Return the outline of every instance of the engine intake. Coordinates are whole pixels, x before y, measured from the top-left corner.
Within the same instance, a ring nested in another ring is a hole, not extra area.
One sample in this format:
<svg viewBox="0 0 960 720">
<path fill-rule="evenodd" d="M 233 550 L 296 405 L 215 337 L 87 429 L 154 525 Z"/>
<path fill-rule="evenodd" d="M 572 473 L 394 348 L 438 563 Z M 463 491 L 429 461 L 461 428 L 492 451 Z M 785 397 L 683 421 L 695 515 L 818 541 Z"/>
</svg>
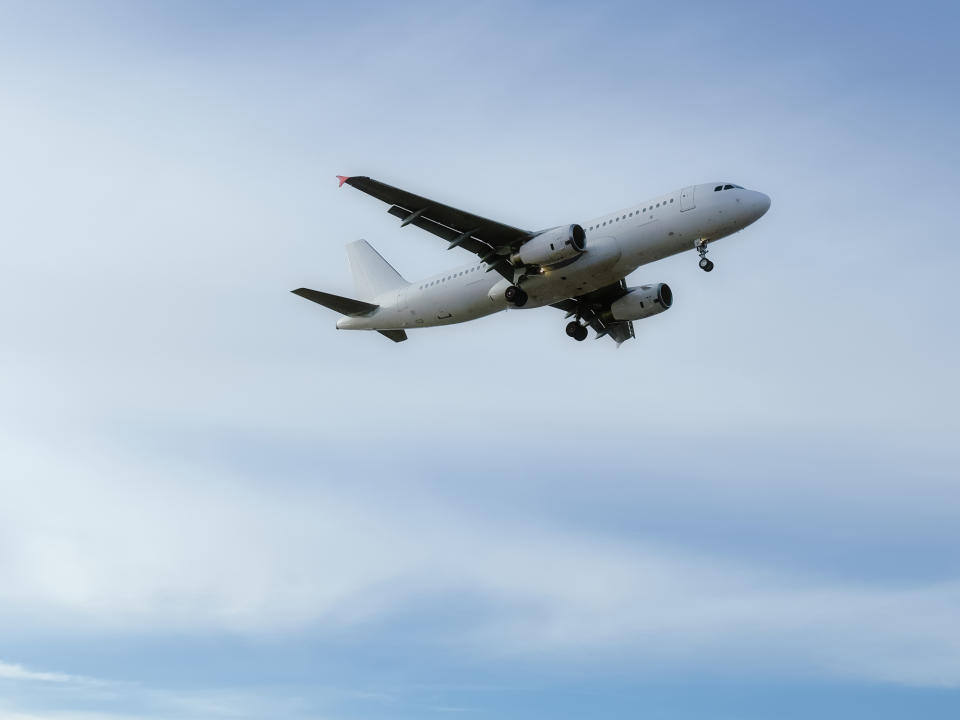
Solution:
<svg viewBox="0 0 960 720">
<path fill-rule="evenodd" d="M 586 250 L 586 233 L 579 224 L 573 224 L 544 231 L 535 236 L 522 245 L 516 253 L 511 257 L 511 261 L 515 264 L 549 266 L 574 258 Z"/>
<path fill-rule="evenodd" d="M 627 294 L 612 303 L 610 307 L 610 313 L 613 319 L 620 321 L 637 320 L 661 313 L 672 306 L 673 295 L 669 286 L 663 282 L 658 284 L 629 288 Z"/>
</svg>

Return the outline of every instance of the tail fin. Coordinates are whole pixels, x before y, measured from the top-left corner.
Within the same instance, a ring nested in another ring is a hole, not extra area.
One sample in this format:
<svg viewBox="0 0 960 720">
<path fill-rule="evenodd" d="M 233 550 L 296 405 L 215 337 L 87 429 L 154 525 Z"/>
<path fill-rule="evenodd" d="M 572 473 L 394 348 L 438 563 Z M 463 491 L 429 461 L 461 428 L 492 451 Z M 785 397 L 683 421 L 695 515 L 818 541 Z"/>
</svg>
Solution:
<svg viewBox="0 0 960 720">
<path fill-rule="evenodd" d="M 409 283 L 365 240 L 358 240 L 345 245 L 357 292 L 360 297 L 369 300 L 389 291 L 398 289 Z"/>
</svg>

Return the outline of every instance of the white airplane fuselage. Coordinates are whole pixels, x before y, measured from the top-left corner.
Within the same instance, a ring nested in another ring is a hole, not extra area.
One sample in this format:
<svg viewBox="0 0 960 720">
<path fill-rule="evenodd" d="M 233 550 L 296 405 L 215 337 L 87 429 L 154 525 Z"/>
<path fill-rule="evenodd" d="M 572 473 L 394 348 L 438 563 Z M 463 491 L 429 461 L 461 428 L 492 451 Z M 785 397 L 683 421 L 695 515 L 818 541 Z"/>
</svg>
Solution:
<svg viewBox="0 0 960 720">
<path fill-rule="evenodd" d="M 620 281 L 639 267 L 681 252 L 694 249 L 696 241 L 712 242 L 741 230 L 761 217 L 770 206 L 770 198 L 763 193 L 721 183 L 709 183 L 685 188 L 581 224 L 586 234 L 586 249 L 575 261 L 561 266 L 548 267 L 523 279 L 522 288 L 530 298 L 522 308 L 508 304 L 503 291 L 512 284 L 484 262 L 473 262 L 391 291 L 371 300 L 380 307 L 366 315 L 340 317 L 337 329 L 390 330 L 446 325 L 468 321 L 507 309 L 526 309 L 540 307 L 584 294 Z"/>
</svg>

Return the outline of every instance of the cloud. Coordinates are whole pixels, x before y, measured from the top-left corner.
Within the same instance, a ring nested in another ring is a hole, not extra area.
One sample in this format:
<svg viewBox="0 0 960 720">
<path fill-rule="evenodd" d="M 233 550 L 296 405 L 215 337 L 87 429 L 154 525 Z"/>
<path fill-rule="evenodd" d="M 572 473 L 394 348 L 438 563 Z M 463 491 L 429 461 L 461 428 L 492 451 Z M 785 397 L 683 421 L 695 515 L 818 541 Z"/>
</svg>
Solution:
<svg viewBox="0 0 960 720">
<path fill-rule="evenodd" d="M 30 670 L 20 665 L 8 663 L 0 661 L 0 680 L 21 680 L 56 683 L 65 683 L 92 682 L 92 680 L 84 677 L 52 672 L 39 672 Z"/>
<path fill-rule="evenodd" d="M 302 717 L 303 704 L 298 697 L 265 697 L 256 688 L 180 689 L 175 690 L 137 682 L 120 682 L 56 672 L 36 671 L 17 664 L 0 662 L 0 682 L 3 692 L 0 702 L 0 720 L 122 720 L 153 717 L 230 718 L 265 717 L 273 713 L 281 713 L 285 717 Z M 36 687 L 52 683 L 57 686 L 55 693 L 49 688 Z M 338 692 L 331 689 L 324 689 L 327 694 Z M 135 713 L 124 708 L 136 708 Z"/>
<path fill-rule="evenodd" d="M 880 39 L 816 9 L 789 22 L 703 5 L 693 25 L 688 14 L 627 7 L 447 10 L 415 13 L 381 10 L 314 22 L 243 15 L 180 18 L 178 9 L 114 18 L 115 3 L 102 16 L 85 9 L 46 13 L 32 35 L 7 21 L 0 53 L 13 72 L 3 84 L 0 299 L 4 340 L 0 363 L 0 634 L 93 644 L 116 638 L 291 638 L 405 631 L 427 614 L 413 642 L 437 663 L 451 656 L 530 665 L 699 668 L 748 674 L 801 670 L 825 676 L 927 686 L 959 684 L 955 411 L 949 391 L 960 351 L 953 311 L 957 245 L 942 239 L 952 211 L 952 95 L 925 83 L 940 22 L 923 28 L 924 45 L 896 54 L 907 33 L 899 27 Z M 719 270 L 707 278 L 682 255 L 640 270 L 635 280 L 669 280 L 679 299 L 669 314 L 638 324 L 638 341 L 615 352 L 604 343 L 569 344 L 552 309 L 510 313 L 467 326 L 422 332 L 397 348 L 374 336 L 334 332 L 332 316 L 286 293 L 301 284 L 351 294 L 341 244 L 366 235 L 411 279 L 456 262 L 431 236 L 404 229 L 364 195 L 334 189 L 335 172 L 364 172 L 479 213 L 532 228 L 576 220 L 694 181 L 721 176 L 769 191 L 775 206 L 762 223 L 714 248 Z M 5 681 L 57 688 L 82 678 L 9 665 Z M 200 693 L 183 712 L 199 715 L 245 703 Z M 822 42 L 796 44 L 806 28 Z"/>
<path fill-rule="evenodd" d="M 134 714 L 92 711 L 88 712 L 80 711 L 65 711 L 61 710 L 39 711 L 21 710 L 13 708 L 6 708 L 0 703 L 0 720 L 141 720 L 146 716 Z"/>
<path fill-rule="evenodd" d="M 641 659 L 668 658 L 681 665 L 712 658 L 747 669 L 761 665 L 920 685 L 960 685 L 960 630 L 953 621 L 960 603 L 960 585 L 948 582 L 869 587 L 771 569 L 718 555 L 529 522 L 521 523 L 427 498 L 375 500 L 340 477 L 318 474 L 312 487 L 279 484 L 218 472 L 214 477 L 187 466 L 152 467 L 85 452 L 56 458 L 24 439 L 8 437 L 4 474 L 8 479 L 0 506 L 0 574 L 10 580 L 0 592 L 6 630 L 25 620 L 69 634 L 224 632 L 250 636 L 353 629 L 386 623 L 455 595 L 474 599 L 433 629 L 434 641 L 489 657 L 533 655 L 569 661 L 582 653 L 628 653 Z M 10 664 L 5 672 L 28 680 L 67 681 L 71 676 L 31 672 Z"/>
</svg>

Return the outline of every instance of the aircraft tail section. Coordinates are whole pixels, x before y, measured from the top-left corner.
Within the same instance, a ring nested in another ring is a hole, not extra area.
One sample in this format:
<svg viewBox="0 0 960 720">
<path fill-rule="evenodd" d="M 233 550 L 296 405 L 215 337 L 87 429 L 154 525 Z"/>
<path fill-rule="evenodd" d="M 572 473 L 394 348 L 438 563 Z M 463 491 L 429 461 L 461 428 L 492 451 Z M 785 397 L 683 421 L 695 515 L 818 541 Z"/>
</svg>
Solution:
<svg viewBox="0 0 960 720">
<path fill-rule="evenodd" d="M 290 292 L 347 316 L 354 317 L 368 315 L 378 309 L 379 305 L 306 288 L 299 288 Z M 399 329 L 377 330 L 377 332 L 395 342 L 401 342 L 407 339 L 406 331 Z M 339 320 L 337 328 L 341 327 Z"/>
<path fill-rule="evenodd" d="M 372 299 L 389 291 L 398 289 L 409 284 L 369 243 L 361 239 L 345 245 L 357 293 L 361 298 Z"/>
<path fill-rule="evenodd" d="M 353 316 L 368 314 L 375 310 L 380 306 L 307 288 L 299 288 L 291 292 L 344 315 Z"/>
</svg>

